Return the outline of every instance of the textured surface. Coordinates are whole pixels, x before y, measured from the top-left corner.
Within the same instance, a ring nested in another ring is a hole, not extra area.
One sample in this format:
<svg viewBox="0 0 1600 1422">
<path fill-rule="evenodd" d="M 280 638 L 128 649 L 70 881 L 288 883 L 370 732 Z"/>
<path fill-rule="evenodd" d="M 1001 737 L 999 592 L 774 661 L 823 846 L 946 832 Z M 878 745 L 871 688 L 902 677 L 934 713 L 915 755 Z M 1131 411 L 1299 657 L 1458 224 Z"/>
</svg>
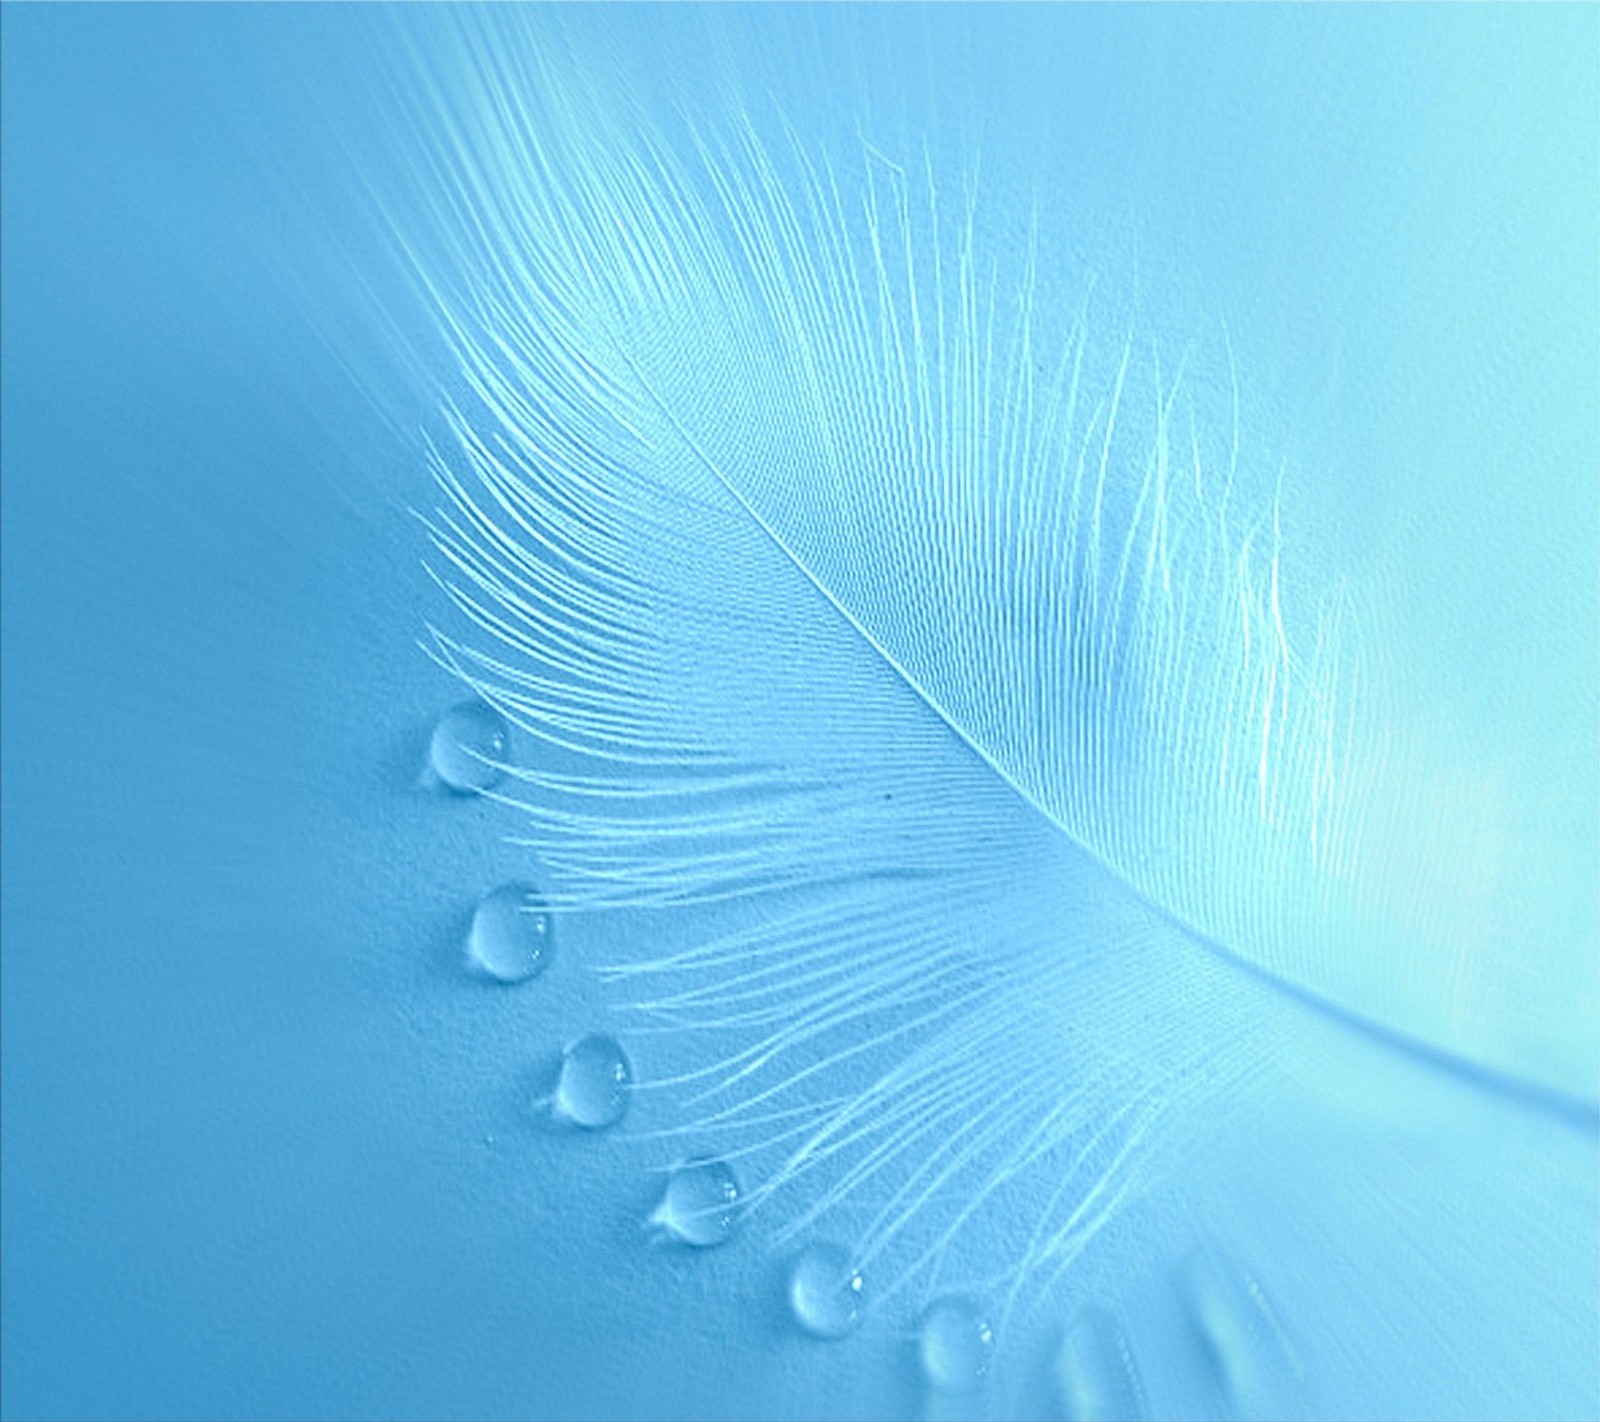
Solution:
<svg viewBox="0 0 1600 1422">
<path fill-rule="evenodd" d="M 632 14 L 523 35 L 529 49 L 620 76 L 674 75 L 694 98 L 686 118 L 642 79 L 629 99 L 695 164 L 684 124 L 738 146 L 729 112 L 782 108 L 802 153 L 830 152 L 856 212 L 926 191 L 912 155 L 982 114 L 985 185 L 1033 196 L 1050 256 L 1033 289 L 1069 351 L 1087 276 L 1100 302 L 1074 454 L 1125 340 L 1141 401 L 1129 459 L 1143 489 L 1156 395 L 1195 385 L 1208 470 L 1226 466 L 1231 348 L 1263 511 L 1282 473 L 1288 566 L 1312 602 L 1343 577 L 1379 590 L 1396 665 L 1384 669 L 1503 890 L 1464 904 L 1474 861 L 1455 853 L 1397 920 L 1436 935 L 1345 936 L 1341 972 L 1302 935 L 1224 942 L 1273 981 L 1242 972 L 1124 892 L 1228 941 L 1238 837 L 1189 848 L 1170 769 L 1150 774 L 1149 738 L 1090 767 L 1162 793 L 1049 779 L 1034 701 L 1049 666 L 1007 639 L 1047 569 L 1015 590 L 980 581 L 989 554 L 1047 511 L 1006 471 L 1029 467 L 1010 437 L 953 429 L 985 454 L 946 522 L 911 488 L 900 508 L 971 592 L 961 625 L 881 534 L 896 494 L 783 508 L 828 416 L 843 480 L 919 467 L 873 442 L 925 419 L 845 422 L 898 385 L 882 313 L 910 319 L 902 237 L 879 324 L 820 402 L 709 301 L 623 333 L 686 428 L 948 719 L 889 671 L 723 485 L 680 462 L 706 506 L 628 560 L 659 623 L 639 659 L 610 661 L 637 737 L 663 728 L 756 761 L 699 817 L 701 841 L 668 844 L 656 886 L 667 896 L 718 877 L 863 875 L 860 894 L 800 900 L 855 951 L 818 959 L 850 1000 L 906 1012 L 909 991 L 997 976 L 984 1044 L 956 1070 L 960 1039 L 934 1043 L 936 1078 L 973 1094 L 863 1095 L 896 1066 L 892 1041 L 841 1086 L 878 1125 L 931 1101 L 984 1120 L 976 1105 L 1009 1091 L 1067 1126 L 1113 1124 L 1072 1190 L 1115 1203 L 1069 1270 L 1002 1328 L 989 1405 L 1047 1412 L 1071 1397 L 1136 1396 L 1156 1415 L 1593 1415 L 1595 1408 L 1593 15 L 1073 12 L 1063 16 L 805 22 Z M 533 871 L 511 806 L 461 800 L 420 783 L 432 717 L 460 696 L 415 643 L 448 609 L 409 511 L 437 502 L 419 427 L 450 454 L 435 382 L 451 386 L 466 427 L 491 428 L 371 217 L 381 207 L 454 297 L 482 270 L 430 211 L 465 167 L 427 168 L 443 112 L 468 148 L 497 123 L 455 28 L 417 20 L 406 31 L 337 12 L 5 10 L 4 1413 L 14 1415 L 915 1415 L 931 1407 L 907 1330 L 933 1285 L 916 1281 L 836 1345 L 804 1339 L 785 1315 L 783 1268 L 823 1187 L 799 1180 L 717 1251 L 647 1247 L 642 1228 L 685 1123 L 681 1093 L 642 1092 L 621 1136 L 570 1138 L 530 1119 L 535 1083 L 563 1043 L 591 1029 L 627 1033 L 609 1004 L 661 997 L 590 970 L 734 935 L 743 974 L 763 943 L 794 950 L 783 919 L 740 905 L 560 923 L 552 967 L 525 991 L 474 983 L 459 948 L 474 900 Z M 1018 1180 L 937 1264 L 943 1284 L 999 1281 L 994 1315 L 1054 1207 L 1053 1182 Z M 884 1284 L 941 1239 L 966 1187 L 917 1209 L 881 1257 Z M 694 1071 L 709 1059 L 696 1036 L 629 1038 L 642 1079 Z M 1290 998 L 1277 982 L 1452 1056 L 1455 1068 Z M 761 999 L 668 1001 L 717 1016 L 732 1051 Z M 554 439 L 612 438 L 579 403 L 544 407 Z M 601 227 L 604 287 L 629 270 L 618 247 L 645 227 Z M 619 345 L 608 316 L 569 327 L 595 361 Z M 970 1166 L 996 1168 L 1023 1116 L 987 1136 Z M 881 1199 L 826 1228 L 882 1237 Z M 1074 834 L 1003 786 L 949 720 Z M 545 846 L 541 872 L 580 871 L 593 859 Z M 579 126 L 597 152 L 631 152 L 603 123 Z M 672 605 L 662 583 L 681 573 L 701 606 Z M 1026 228 L 980 235 L 1025 259 Z M 446 77 L 441 95 L 406 87 L 419 69 Z"/>
</svg>

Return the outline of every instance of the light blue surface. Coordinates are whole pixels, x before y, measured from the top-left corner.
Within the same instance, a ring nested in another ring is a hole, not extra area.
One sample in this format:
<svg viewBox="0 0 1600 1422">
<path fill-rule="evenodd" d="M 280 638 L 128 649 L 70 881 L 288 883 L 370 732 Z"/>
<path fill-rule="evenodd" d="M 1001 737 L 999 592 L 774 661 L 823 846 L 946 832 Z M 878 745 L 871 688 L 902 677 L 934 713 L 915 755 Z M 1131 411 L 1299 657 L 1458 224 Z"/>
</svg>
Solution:
<svg viewBox="0 0 1600 1422">
<path fill-rule="evenodd" d="M 982 1398 L 937 1399 L 920 1382 L 913 1322 L 936 1289 L 908 1290 L 838 1343 L 807 1338 L 788 1314 L 783 1202 L 712 1250 L 652 1244 L 646 1222 L 683 1144 L 650 1136 L 685 1119 L 682 1094 L 638 1090 L 620 1133 L 553 1130 L 536 1109 L 561 1048 L 592 1031 L 617 1032 L 646 1082 L 698 1064 L 694 1041 L 629 1034 L 592 967 L 695 941 L 695 922 L 622 911 L 558 920 L 548 969 L 512 990 L 473 979 L 461 954 L 474 903 L 497 884 L 539 877 L 515 810 L 445 791 L 425 775 L 433 720 L 463 693 L 417 644 L 450 609 L 422 566 L 431 544 L 411 511 L 438 504 L 420 430 L 440 432 L 436 388 L 462 384 L 377 215 L 434 263 L 459 237 L 428 221 L 426 163 L 441 101 L 484 119 L 449 16 L 317 8 L 4 8 L 3 1269 L 0 1274 L 0 1408 L 7 1417 L 1042 1415 L 1095 1397 L 1139 1400 L 1150 1415 L 1594 1416 L 1598 1410 L 1596 1170 L 1597 423 L 1600 419 L 1595 13 L 1591 8 L 1235 8 L 913 12 L 575 11 L 486 30 L 583 59 L 578 81 L 625 91 L 668 132 L 678 98 L 699 125 L 770 98 L 812 152 L 859 135 L 881 152 L 947 154 L 952 175 L 979 133 L 987 183 L 1036 196 L 1061 281 L 1096 272 L 1172 355 L 1227 329 L 1249 440 L 1284 474 L 1302 565 L 1382 589 L 1400 720 L 1430 725 L 1444 793 L 1504 807 L 1486 840 L 1510 888 L 1484 891 L 1459 857 L 1441 892 L 1485 942 L 1440 1014 L 1406 952 L 1309 985 L 1353 1018 L 1390 1006 L 1376 1036 L 1218 960 L 1186 971 L 1143 1042 L 1150 1059 L 1227 1036 L 1228 1093 L 1164 1116 L 1153 1161 L 1057 1289 L 1003 1327 Z M 1004 1270 L 1045 1209 L 1026 1193 L 966 1237 L 945 1286 Z M 1044 1000 L 1039 1017 L 1092 1037 L 1085 999 Z M 1036 898 L 1075 891 L 1108 892 L 1079 864 Z M 1159 928 L 1122 971 L 1166 964 Z"/>
</svg>

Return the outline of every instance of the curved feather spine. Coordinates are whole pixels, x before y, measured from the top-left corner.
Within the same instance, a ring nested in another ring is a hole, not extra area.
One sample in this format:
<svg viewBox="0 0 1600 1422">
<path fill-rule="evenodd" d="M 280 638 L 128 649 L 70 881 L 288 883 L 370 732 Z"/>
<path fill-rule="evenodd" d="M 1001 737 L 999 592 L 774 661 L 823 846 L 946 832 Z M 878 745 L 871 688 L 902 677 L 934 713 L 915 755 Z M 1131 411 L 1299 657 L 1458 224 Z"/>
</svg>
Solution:
<svg viewBox="0 0 1600 1422">
<path fill-rule="evenodd" d="M 983 838 L 1014 846 L 1019 829 L 999 796 L 916 787 L 919 765 L 948 766 L 923 724 L 910 754 L 884 754 L 907 710 L 863 672 L 868 733 L 859 746 L 787 744 L 804 700 L 778 697 L 742 722 L 724 691 L 764 684 L 734 642 L 781 652 L 794 625 L 822 637 L 814 597 L 1016 797 L 1186 932 L 1301 990 L 1455 1050 L 1440 974 L 1463 954 L 1448 874 L 1413 904 L 1398 894 L 1389 860 L 1437 859 L 1440 844 L 1488 832 L 1443 824 L 1424 787 L 1394 789 L 1411 747 L 1397 745 L 1349 593 L 1291 600 L 1277 497 L 1243 489 L 1236 414 L 1220 497 L 1210 493 L 1186 359 L 1169 380 L 1120 332 L 1108 368 L 1092 369 L 1087 297 L 1045 312 L 1032 230 L 1013 285 L 1003 244 L 985 252 L 976 179 L 950 218 L 926 154 L 922 191 L 872 144 L 861 144 L 858 171 L 811 152 L 788 130 L 768 145 L 748 112 L 720 131 L 619 139 L 545 73 L 537 121 L 494 85 L 500 183 L 471 161 L 459 203 L 476 217 L 457 254 L 465 281 L 441 301 L 470 394 L 449 418 L 457 449 L 438 464 L 453 509 L 435 523 L 456 603 L 505 656 L 442 639 L 440 653 L 549 747 L 608 767 L 613 779 L 538 766 L 522 780 L 540 851 L 564 907 L 683 904 L 851 887 L 874 897 L 914 876 L 930 902 L 1003 903 L 1007 855 L 974 851 Z M 768 1032 L 749 1060 L 729 1062 L 721 1082 L 770 1107 L 752 1077 L 898 1007 L 945 1004 L 965 969 L 952 938 L 926 929 L 883 941 L 881 957 L 819 948 L 752 979 L 741 947 L 697 985 L 640 1005 L 674 1020 Z M 787 1074 L 776 1096 L 838 1066 L 851 1045 Z M 1175 478 L 1174 423 L 1188 416 L 1190 479 Z M 855 732 L 840 696 L 817 719 L 831 734 Z M 696 636 L 729 664 L 701 677 Z M 1037 930 L 1026 953 L 1059 952 L 1059 935 Z M 774 549 L 807 585 L 779 584 Z M 1397 828 L 1374 823 L 1373 804 L 1398 812 Z M 489 491 L 486 508 L 452 465 Z"/>
</svg>

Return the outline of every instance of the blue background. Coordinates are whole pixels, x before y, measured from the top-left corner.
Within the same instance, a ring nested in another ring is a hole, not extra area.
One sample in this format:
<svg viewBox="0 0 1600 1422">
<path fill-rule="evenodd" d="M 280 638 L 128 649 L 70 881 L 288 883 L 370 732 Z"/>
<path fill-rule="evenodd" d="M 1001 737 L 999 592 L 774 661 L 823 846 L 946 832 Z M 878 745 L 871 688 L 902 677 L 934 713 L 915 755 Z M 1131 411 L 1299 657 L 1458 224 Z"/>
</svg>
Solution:
<svg viewBox="0 0 1600 1422">
<path fill-rule="evenodd" d="M 496 993 L 460 972 L 458 946 L 473 896 L 520 867 L 505 811 L 433 792 L 420 778 L 430 719 L 458 693 L 416 645 L 436 602 L 411 508 L 432 503 L 416 435 L 429 400 L 373 329 L 336 253 L 371 240 L 328 135 L 381 146 L 383 125 L 358 117 L 378 77 L 369 20 L 344 9 L 6 7 L 4 22 L 4 905 L 3 1410 L 7 1416 L 902 1415 L 921 1406 L 905 1337 L 886 1325 L 835 1349 L 812 1348 L 786 1328 L 757 1239 L 694 1260 L 645 1250 L 636 1231 L 660 1156 L 627 1141 L 551 1138 L 526 1121 L 527 1079 L 564 1037 L 602 1020 L 577 933 L 535 992 Z M 1058 170 L 1100 241 L 1126 221 L 1228 321 L 1280 433 L 1329 476 L 1331 528 L 1359 556 L 1405 558 L 1433 662 L 1417 669 L 1483 735 L 1578 749 L 1577 794 L 1588 790 L 1594 727 L 1573 720 L 1595 683 L 1594 571 L 1597 366 L 1595 11 L 1097 9 L 934 24 L 932 49 L 992 97 L 999 145 L 1046 119 L 1072 132 Z M 623 14 L 614 33 L 689 63 L 688 21 Z M 1467 603 L 1442 592 L 1464 561 L 1483 570 Z M 800 86 L 765 49 L 773 86 Z M 1595 1398 L 1592 1375 L 1556 1399 Z M 867 51 L 893 63 L 893 32 Z"/>
</svg>

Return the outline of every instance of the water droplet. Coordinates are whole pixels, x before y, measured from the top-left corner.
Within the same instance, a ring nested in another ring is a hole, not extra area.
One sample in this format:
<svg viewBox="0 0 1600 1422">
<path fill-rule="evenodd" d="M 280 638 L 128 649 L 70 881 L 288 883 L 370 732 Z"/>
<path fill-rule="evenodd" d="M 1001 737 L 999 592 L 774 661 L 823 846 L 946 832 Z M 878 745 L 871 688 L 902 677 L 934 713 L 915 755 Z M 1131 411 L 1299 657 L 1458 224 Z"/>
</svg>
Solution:
<svg viewBox="0 0 1600 1422">
<path fill-rule="evenodd" d="M 596 1034 L 582 1038 L 565 1049 L 551 1105 L 555 1116 L 587 1129 L 600 1129 L 614 1124 L 626 1110 L 632 1078 L 631 1066 L 621 1046 L 612 1037 Z"/>
<path fill-rule="evenodd" d="M 1203 1346 L 1204 1355 L 1236 1414 L 1243 1416 L 1289 1415 L 1283 1400 L 1295 1392 L 1301 1379 L 1299 1360 L 1258 1283 L 1251 1275 L 1226 1264 L 1205 1250 L 1190 1259 L 1184 1272 L 1184 1286 L 1193 1327 Z"/>
<path fill-rule="evenodd" d="M 843 1249 L 827 1243 L 817 1243 L 809 1246 L 794 1260 L 789 1279 L 789 1300 L 796 1320 L 805 1331 L 819 1338 L 836 1339 L 848 1335 L 858 1326 L 864 1304 L 864 1280 Z"/>
<path fill-rule="evenodd" d="M 461 794 L 487 790 L 500 780 L 510 741 L 510 729 L 505 717 L 482 700 L 461 702 L 445 712 L 436 723 L 430 742 L 429 760 L 433 770 L 445 785 Z"/>
<path fill-rule="evenodd" d="M 1143 1415 L 1143 1393 L 1136 1367 L 1122 1331 L 1113 1317 L 1098 1309 L 1087 1309 L 1079 1314 L 1067 1331 L 1056 1359 L 1056 1374 L 1065 1418 L 1073 1422 L 1116 1422 L 1120 1419 L 1137 1419 Z"/>
<path fill-rule="evenodd" d="M 994 1335 L 987 1319 L 974 1300 L 956 1295 L 934 1301 L 923 1313 L 918 1328 L 918 1348 L 923 1371 L 934 1388 L 947 1392 L 967 1392 L 977 1387 L 987 1372 L 994 1348 Z"/>
<path fill-rule="evenodd" d="M 691 1161 L 674 1168 L 660 1201 L 649 1218 L 649 1224 L 663 1236 L 691 1246 L 703 1248 L 722 1244 L 730 1237 L 735 1226 L 741 1190 L 737 1177 L 725 1161 L 704 1159 Z"/>
<path fill-rule="evenodd" d="M 500 886 L 480 900 L 474 912 L 466 944 L 470 964 L 483 975 L 502 983 L 518 983 L 541 973 L 547 965 L 552 946 L 551 919 L 538 892 L 531 885 L 516 883 Z"/>
</svg>

